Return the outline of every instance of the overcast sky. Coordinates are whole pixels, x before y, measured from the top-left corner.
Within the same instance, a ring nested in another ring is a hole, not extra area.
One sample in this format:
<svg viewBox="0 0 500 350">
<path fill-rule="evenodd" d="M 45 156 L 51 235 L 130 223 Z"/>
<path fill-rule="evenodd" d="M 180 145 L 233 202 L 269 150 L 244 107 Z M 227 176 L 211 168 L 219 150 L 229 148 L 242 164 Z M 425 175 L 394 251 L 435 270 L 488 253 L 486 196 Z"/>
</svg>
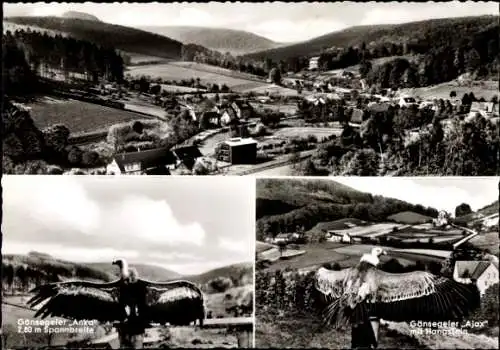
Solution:
<svg viewBox="0 0 500 350">
<path fill-rule="evenodd" d="M 8 254 L 25 254 L 31 251 L 47 253 L 55 257 L 77 262 L 110 262 L 114 259 L 122 257 L 130 262 L 156 264 L 183 274 L 197 274 L 218 267 L 240 262 L 250 262 L 254 260 L 255 184 L 250 178 L 240 177 L 127 177 L 23 176 L 3 176 L 3 220 L 2 224 L 3 242 L 2 252 Z"/>
<path fill-rule="evenodd" d="M 463 2 L 454 1 L 441 3 L 426 2 L 410 3 L 391 2 L 387 3 L 377 2 L 362 3 L 348 2 L 322 3 L 285 3 L 281 2 L 263 3 L 178 3 L 166 4 L 150 3 L 140 4 L 114 3 L 110 4 L 82 3 L 58 3 L 4 4 L 4 16 L 37 16 L 60 15 L 69 10 L 85 12 L 96 16 L 106 22 L 128 26 L 175 25 L 218 27 L 246 30 L 278 42 L 288 42 L 301 41 L 351 26 L 360 25 L 399 23 L 445 17 L 455 17 L 493 14 L 498 15 L 498 2 Z"/>
<path fill-rule="evenodd" d="M 368 177 L 346 177 L 334 179 L 337 181 L 361 191 L 393 198 L 404 200 L 411 203 L 418 204 L 435 208 L 439 210 L 445 210 L 454 215 L 456 206 L 462 203 L 466 203 L 470 205 L 473 210 L 477 210 L 497 200 L 499 196 L 498 187 L 500 178 L 490 177 L 444 177 L 422 178 L 414 178 L 378 177 L 374 178 Z"/>
</svg>

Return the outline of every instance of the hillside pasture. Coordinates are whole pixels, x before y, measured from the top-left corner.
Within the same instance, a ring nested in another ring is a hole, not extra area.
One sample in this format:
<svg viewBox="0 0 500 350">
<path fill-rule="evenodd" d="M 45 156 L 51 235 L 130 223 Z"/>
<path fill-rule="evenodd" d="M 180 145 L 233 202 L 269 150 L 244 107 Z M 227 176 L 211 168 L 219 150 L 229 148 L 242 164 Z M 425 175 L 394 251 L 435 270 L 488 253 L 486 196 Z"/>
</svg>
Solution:
<svg viewBox="0 0 500 350">
<path fill-rule="evenodd" d="M 391 255 L 393 252 L 409 254 L 413 254 L 426 256 L 439 258 L 440 259 L 444 259 L 449 257 L 451 253 L 452 252 L 447 250 L 429 249 L 414 249 L 410 248 L 406 249 L 395 249 L 389 248 Z"/>
<path fill-rule="evenodd" d="M 424 224 L 430 221 L 432 221 L 432 218 L 430 217 L 413 212 L 409 211 L 405 211 L 389 216 L 387 219 L 398 223 L 414 225 L 417 224 Z"/>
<path fill-rule="evenodd" d="M 122 110 L 71 99 L 67 99 L 52 98 L 42 98 L 28 105 L 31 109 L 31 115 L 37 127 L 42 128 L 48 127 L 55 124 L 64 124 L 73 133 L 80 133 L 94 131 L 103 131 L 115 124 L 145 118 L 144 115 Z"/>
<path fill-rule="evenodd" d="M 491 231 L 486 233 L 482 233 L 468 241 L 477 248 L 484 249 L 488 249 L 491 254 L 498 256 L 499 254 L 500 241 L 498 231 Z"/>
<path fill-rule="evenodd" d="M 170 64 L 186 68 L 193 70 L 204 72 L 219 74 L 236 78 L 248 80 L 252 80 L 263 81 L 263 79 L 251 74 L 237 71 L 221 67 L 211 65 L 202 63 L 185 61 L 177 61 L 173 62 L 170 62 Z"/>
<path fill-rule="evenodd" d="M 160 78 L 164 80 L 177 81 L 182 80 L 199 79 L 202 85 L 212 84 L 225 85 L 238 92 L 243 92 L 250 89 L 266 85 L 266 82 L 261 82 L 249 80 L 240 77 L 236 77 L 225 75 L 215 72 L 196 70 L 176 64 L 162 64 L 128 67 L 127 73 L 135 77 L 148 76 L 153 79 Z"/>
<path fill-rule="evenodd" d="M 259 241 L 257 241 L 256 244 L 256 253 L 258 253 L 258 254 L 273 248 L 276 248 L 276 246 L 271 244 Z"/>
<path fill-rule="evenodd" d="M 450 99 L 450 93 L 455 90 L 457 97 L 461 99 L 464 94 L 472 92 L 476 98 L 484 98 L 489 102 L 493 96 L 499 96 L 498 87 L 498 81 L 474 81 L 470 84 L 464 84 L 460 85 L 456 80 L 427 87 L 408 89 L 402 89 L 400 94 L 405 94 L 411 96 L 418 97 L 422 99 Z"/>
<path fill-rule="evenodd" d="M 338 263 L 342 266 L 348 266 L 352 263 L 351 256 L 337 251 L 337 248 L 344 246 L 340 243 L 329 242 L 317 243 L 304 245 L 301 247 L 306 253 L 286 259 L 279 259 L 265 270 L 270 271 L 282 270 L 286 268 L 293 269 L 301 269 L 309 267 L 315 267 L 327 263 Z"/>
<path fill-rule="evenodd" d="M 284 138 L 286 139 L 296 137 L 306 137 L 310 135 L 315 136 L 319 140 L 326 137 L 330 137 L 332 135 L 340 136 L 342 129 L 332 128 L 306 127 L 284 127 L 278 129 L 274 131 L 273 136 L 279 138 Z"/>
</svg>

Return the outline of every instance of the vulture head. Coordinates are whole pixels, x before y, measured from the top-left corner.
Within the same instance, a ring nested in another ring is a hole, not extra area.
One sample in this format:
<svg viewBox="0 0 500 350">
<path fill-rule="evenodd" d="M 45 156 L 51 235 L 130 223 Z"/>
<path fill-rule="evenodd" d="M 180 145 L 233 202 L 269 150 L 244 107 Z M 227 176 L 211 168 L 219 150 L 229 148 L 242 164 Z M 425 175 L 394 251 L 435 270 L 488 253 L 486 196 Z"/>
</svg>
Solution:
<svg viewBox="0 0 500 350">
<path fill-rule="evenodd" d="M 365 254 L 361 257 L 360 262 L 366 262 L 372 265 L 376 266 L 380 263 L 379 257 L 382 255 L 386 255 L 387 253 L 385 250 L 380 247 L 374 247 L 369 254 Z"/>
<path fill-rule="evenodd" d="M 125 259 L 117 259 L 112 262 L 113 265 L 117 265 L 120 269 L 120 277 L 123 279 L 129 278 L 130 274 L 130 270 L 128 266 L 128 264 Z"/>
</svg>

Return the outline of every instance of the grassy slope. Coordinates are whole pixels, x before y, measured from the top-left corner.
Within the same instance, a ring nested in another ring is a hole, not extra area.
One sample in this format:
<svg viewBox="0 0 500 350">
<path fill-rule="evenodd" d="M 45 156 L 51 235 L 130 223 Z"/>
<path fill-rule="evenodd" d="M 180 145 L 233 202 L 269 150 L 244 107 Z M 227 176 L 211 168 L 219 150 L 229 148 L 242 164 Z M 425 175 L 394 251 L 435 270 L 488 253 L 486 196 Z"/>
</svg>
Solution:
<svg viewBox="0 0 500 350">
<path fill-rule="evenodd" d="M 112 125 L 119 123 L 147 118 L 144 115 L 81 101 L 74 100 L 52 99 L 50 102 L 47 98 L 45 101 L 41 100 L 28 105 L 31 107 L 31 115 L 37 127 L 43 128 L 57 124 L 64 124 L 73 133 L 88 132 L 92 131 L 105 130 Z"/>
<path fill-rule="evenodd" d="M 227 266 L 211 270 L 207 272 L 198 275 L 190 276 L 185 276 L 185 278 L 190 280 L 196 283 L 204 284 L 217 277 L 223 276 L 231 278 L 233 281 L 237 281 L 241 284 L 244 285 L 249 283 L 253 283 L 253 263 L 247 262 L 249 263 L 242 263 L 234 264 Z"/>
<path fill-rule="evenodd" d="M 239 30 L 234 30 L 222 28 L 214 28 L 187 26 L 145 26 L 139 28 L 143 30 L 165 36 L 179 41 L 186 44 L 190 43 L 204 46 L 210 49 L 220 51 L 224 53 L 228 51 L 234 54 L 242 54 L 274 48 L 281 44 L 276 43 L 271 40 L 255 34 Z"/>
<path fill-rule="evenodd" d="M 432 218 L 427 216 L 422 215 L 417 213 L 407 211 L 403 212 L 402 212 L 389 216 L 388 219 L 399 223 L 406 224 L 420 224 L 428 222 L 432 220 Z"/>
<path fill-rule="evenodd" d="M 66 33 L 73 37 L 80 39 L 87 40 L 100 45 L 113 47 L 120 50 L 137 53 L 150 56 L 175 59 L 181 56 L 182 43 L 163 36 L 140 30 L 123 26 L 88 20 L 71 18 L 49 17 L 10 17 L 3 20 L 5 21 L 19 24 L 30 25 Z"/>
<path fill-rule="evenodd" d="M 290 57 L 305 56 L 313 56 L 320 53 L 323 48 L 332 46 L 341 47 L 360 45 L 364 42 L 368 44 L 371 42 L 378 42 L 382 43 L 393 42 L 406 42 L 410 40 L 418 40 L 422 38 L 438 36 L 442 42 L 443 41 L 453 45 L 469 34 L 481 31 L 490 26 L 498 26 L 498 16 L 482 16 L 478 17 L 470 17 L 437 19 L 393 25 L 356 26 L 340 31 L 324 35 L 301 43 L 264 51 L 247 55 L 247 56 L 257 58 L 269 57 L 276 61 L 281 59 L 285 60 Z M 436 40 L 430 40 L 437 45 L 441 45 L 443 43 Z"/>
</svg>

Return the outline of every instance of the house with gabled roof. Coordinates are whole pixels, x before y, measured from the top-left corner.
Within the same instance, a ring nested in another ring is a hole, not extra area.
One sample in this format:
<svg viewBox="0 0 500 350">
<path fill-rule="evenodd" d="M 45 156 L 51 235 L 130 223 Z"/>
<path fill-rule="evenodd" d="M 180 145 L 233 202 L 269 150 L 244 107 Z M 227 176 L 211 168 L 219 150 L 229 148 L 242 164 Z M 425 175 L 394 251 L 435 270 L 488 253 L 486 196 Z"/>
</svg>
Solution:
<svg viewBox="0 0 500 350">
<path fill-rule="evenodd" d="M 187 146 L 181 146 L 171 149 L 171 153 L 172 152 L 176 160 L 176 168 L 182 165 L 186 167 L 187 169 L 191 170 L 193 167 L 197 159 L 203 157 L 203 155 L 197 146 L 192 145 Z"/>
<path fill-rule="evenodd" d="M 239 120 L 238 116 L 237 116 L 236 112 L 232 107 L 228 107 L 223 110 L 220 120 L 220 124 L 223 126 L 226 126 Z"/>
<path fill-rule="evenodd" d="M 491 261 L 456 261 L 454 269 L 454 278 L 457 282 L 466 283 L 475 283 L 480 291 L 481 295 L 484 295 L 487 289 L 493 285 L 499 283 L 499 272 L 498 263 Z"/>
<path fill-rule="evenodd" d="M 170 169 L 175 166 L 177 160 L 174 154 L 167 148 L 158 148 L 149 150 L 116 154 L 111 161 L 106 167 L 106 173 L 110 175 L 142 175 L 147 174 L 168 175 Z"/>
<path fill-rule="evenodd" d="M 254 112 L 254 111 L 253 107 L 248 103 L 248 101 L 243 100 L 239 99 L 232 102 L 231 106 L 232 108 L 236 113 L 237 118 L 241 120 L 242 119 L 248 119 L 252 117 Z"/>
</svg>

